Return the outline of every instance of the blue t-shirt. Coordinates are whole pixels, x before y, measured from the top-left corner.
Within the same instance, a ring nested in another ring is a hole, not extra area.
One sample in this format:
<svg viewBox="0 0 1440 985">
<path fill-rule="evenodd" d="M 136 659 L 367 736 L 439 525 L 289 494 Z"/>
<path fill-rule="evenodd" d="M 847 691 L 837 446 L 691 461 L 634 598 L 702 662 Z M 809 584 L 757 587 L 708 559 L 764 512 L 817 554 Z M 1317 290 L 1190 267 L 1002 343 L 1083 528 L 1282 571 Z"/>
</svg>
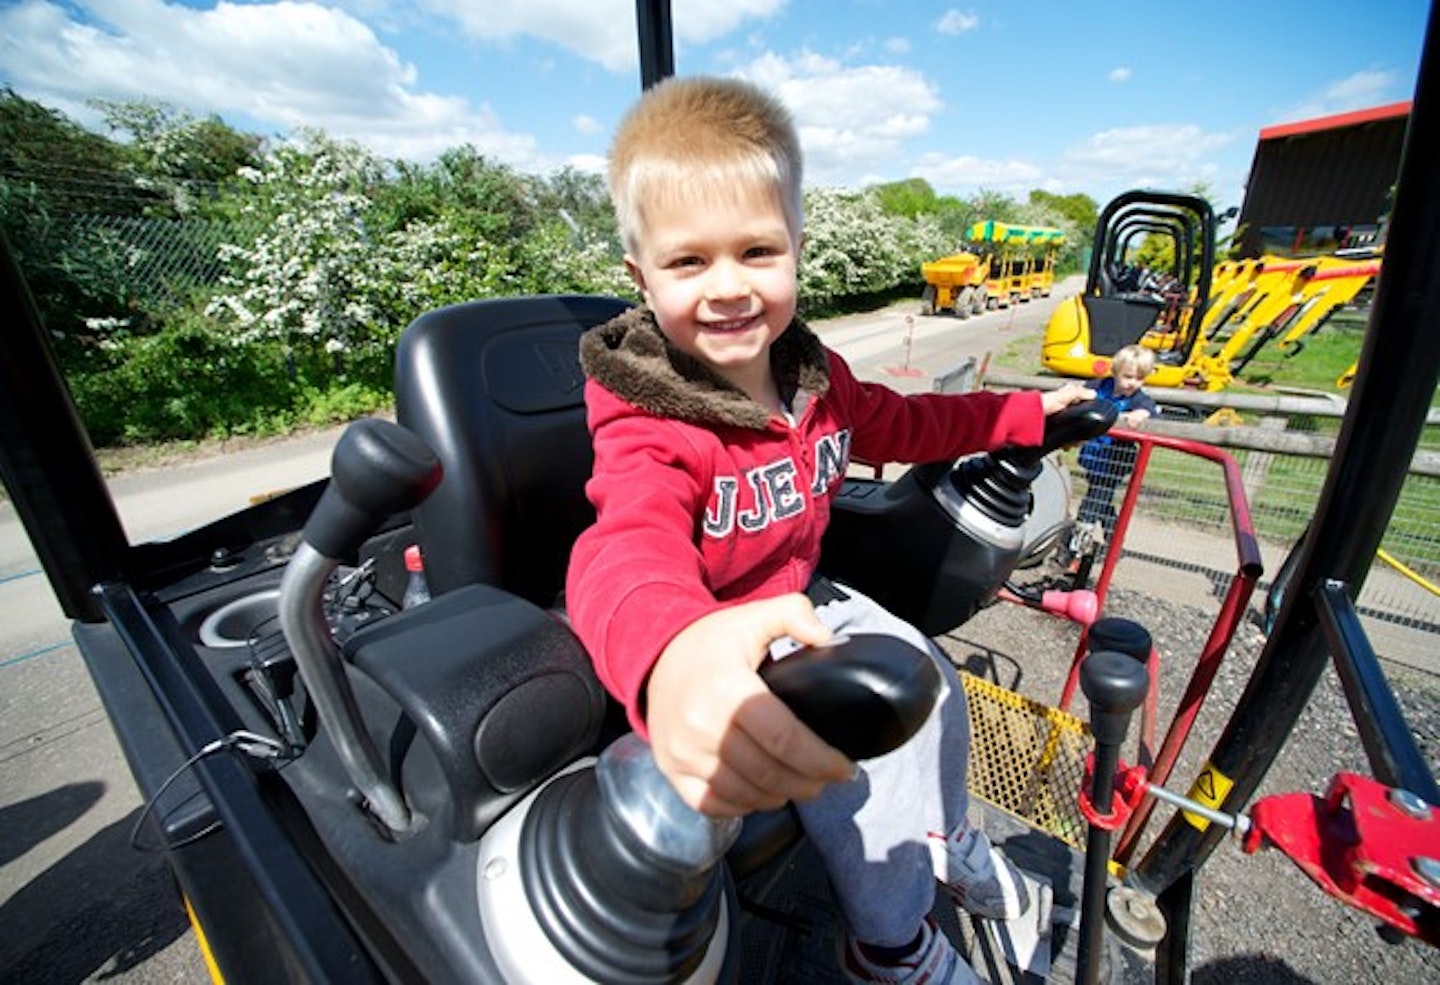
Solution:
<svg viewBox="0 0 1440 985">
<path fill-rule="evenodd" d="M 1142 388 L 1127 396 L 1118 396 L 1114 393 L 1115 381 L 1114 376 L 1103 379 L 1095 388 L 1097 399 L 1102 399 L 1116 405 L 1118 413 L 1124 413 L 1133 409 L 1142 409 L 1147 411 L 1153 416 L 1158 413 L 1158 405 Z M 1079 457 L 1079 463 L 1083 468 L 1093 471 L 1107 468 L 1107 455 L 1108 447 L 1115 440 L 1108 434 L 1102 434 L 1088 441 L 1082 446 Z"/>
</svg>

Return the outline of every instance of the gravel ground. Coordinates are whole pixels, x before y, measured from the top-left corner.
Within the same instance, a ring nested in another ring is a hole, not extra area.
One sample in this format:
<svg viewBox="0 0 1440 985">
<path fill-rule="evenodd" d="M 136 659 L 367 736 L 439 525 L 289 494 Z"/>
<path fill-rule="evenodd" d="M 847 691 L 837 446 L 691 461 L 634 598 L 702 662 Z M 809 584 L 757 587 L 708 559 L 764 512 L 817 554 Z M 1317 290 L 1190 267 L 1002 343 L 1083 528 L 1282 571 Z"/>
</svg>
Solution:
<svg viewBox="0 0 1440 985">
<path fill-rule="evenodd" d="M 1200 872 L 1191 953 L 1193 983 L 1377 983 L 1440 983 L 1440 951 L 1409 939 L 1395 946 L 1380 940 L 1373 919 L 1325 895 L 1289 860 L 1274 850 L 1248 856 L 1231 840 L 1217 849 Z M 1075 626 L 1014 604 L 1001 603 L 984 610 L 942 642 L 957 664 L 1046 703 L 1057 703 L 1077 638 Z M 1344 770 L 1371 776 L 1350 711 L 1333 670 L 1326 671 L 1309 705 L 1259 791 L 1259 795 L 1303 791 L 1322 795 L 1334 774 Z M 1213 623 L 1218 606 L 1187 605 L 1112 586 L 1104 614 L 1131 618 L 1148 628 L 1161 653 L 1162 665 L 1157 744 L 1161 738 Z M 1184 792 L 1225 724 L 1266 641 L 1252 619 L 1240 627 L 1167 787 Z M 1397 666 L 1385 666 L 1398 702 L 1433 772 L 1440 772 L 1440 678 Z M 1170 811 L 1157 808 L 1148 829 L 1158 833 Z M 1084 698 L 1071 710 L 1085 716 Z"/>
</svg>

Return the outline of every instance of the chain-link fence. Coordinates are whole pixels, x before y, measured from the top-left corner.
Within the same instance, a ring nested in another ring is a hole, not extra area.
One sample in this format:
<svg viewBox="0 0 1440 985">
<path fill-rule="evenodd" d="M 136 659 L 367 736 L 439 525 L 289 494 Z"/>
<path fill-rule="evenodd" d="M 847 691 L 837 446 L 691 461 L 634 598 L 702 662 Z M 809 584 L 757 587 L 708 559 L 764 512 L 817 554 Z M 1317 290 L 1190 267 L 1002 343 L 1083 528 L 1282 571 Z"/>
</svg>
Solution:
<svg viewBox="0 0 1440 985">
<path fill-rule="evenodd" d="M 110 289 L 138 305 L 166 304 L 187 298 L 196 288 L 213 288 L 224 269 L 218 255 L 220 244 L 250 245 L 264 225 L 241 218 L 200 218 L 193 212 L 197 200 L 214 200 L 221 187 L 202 181 L 162 182 L 136 177 L 119 170 L 39 162 L 0 161 L 0 210 L 12 243 L 30 263 L 60 267 L 78 263 L 91 268 L 82 279 L 111 278 Z"/>
<path fill-rule="evenodd" d="M 1158 434 L 1217 447 L 1236 462 L 1242 495 L 1265 568 L 1252 602 L 1253 618 L 1264 623 L 1280 592 L 1274 580 L 1316 512 L 1346 404 L 1337 398 L 1269 398 L 1165 391 L 1163 413 L 1134 435 Z M 1223 599 L 1237 570 L 1236 530 L 1223 468 L 1215 462 L 1150 442 L 1113 583 L 1180 602 Z M 1421 447 L 1414 456 L 1379 549 L 1359 594 L 1358 610 L 1377 655 L 1440 675 L 1440 454 L 1434 452 L 1440 413 L 1432 409 Z M 1077 547 L 1099 543 L 1093 569 L 1099 571 L 1114 520 L 1132 484 L 1137 458 L 1133 444 L 1129 450 L 1099 455 L 1076 448 L 1060 451 L 1071 478 L 1071 515 L 1081 522 Z M 1053 388 L 1058 380 L 993 371 L 985 377 L 984 387 L 996 389 Z M 935 380 L 935 390 L 960 393 L 979 384 L 974 364 L 968 363 Z M 1238 427 L 1236 407 L 1246 408 L 1251 425 Z"/>
<path fill-rule="evenodd" d="M 1213 463 L 1166 447 L 1153 447 L 1136 495 L 1135 511 L 1123 541 L 1123 555 L 1115 570 L 1115 583 L 1158 594 L 1204 591 L 1220 599 L 1236 571 L 1233 526 L 1221 469 Z M 1440 498 L 1440 476 L 1411 471 L 1359 597 L 1359 610 L 1378 655 L 1440 673 Z M 1329 462 L 1329 457 L 1243 448 L 1227 449 L 1238 465 L 1265 571 L 1254 600 L 1258 618 L 1264 618 L 1265 594 L 1316 510 Z M 1131 482 L 1133 455 L 1113 455 L 1097 469 L 1093 455 L 1083 465 L 1078 449 L 1063 453 L 1071 468 L 1078 518 L 1110 526 Z"/>
<path fill-rule="evenodd" d="M 258 225 L 219 220 L 92 214 L 79 214 L 65 217 L 57 223 L 60 235 L 100 244 L 117 255 L 133 295 L 143 302 L 165 303 L 183 300 L 195 289 L 215 287 L 226 268 L 218 255 L 222 244 L 249 244 L 259 231 Z"/>
</svg>

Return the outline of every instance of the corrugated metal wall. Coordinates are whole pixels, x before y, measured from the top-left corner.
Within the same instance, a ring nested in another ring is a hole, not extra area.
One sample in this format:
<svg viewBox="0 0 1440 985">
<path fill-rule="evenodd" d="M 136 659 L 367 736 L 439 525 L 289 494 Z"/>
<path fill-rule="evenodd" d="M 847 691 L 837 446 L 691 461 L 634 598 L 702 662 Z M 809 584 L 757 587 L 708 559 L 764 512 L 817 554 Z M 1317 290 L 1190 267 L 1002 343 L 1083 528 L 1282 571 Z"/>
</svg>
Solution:
<svg viewBox="0 0 1440 985">
<path fill-rule="evenodd" d="M 1239 223 L 1245 227 L 1241 242 L 1243 257 L 1256 257 L 1261 254 L 1259 230 L 1264 227 L 1360 226 L 1374 224 L 1387 208 L 1389 192 L 1395 182 L 1408 116 L 1397 116 L 1350 126 L 1265 139 L 1258 142 Z"/>
</svg>

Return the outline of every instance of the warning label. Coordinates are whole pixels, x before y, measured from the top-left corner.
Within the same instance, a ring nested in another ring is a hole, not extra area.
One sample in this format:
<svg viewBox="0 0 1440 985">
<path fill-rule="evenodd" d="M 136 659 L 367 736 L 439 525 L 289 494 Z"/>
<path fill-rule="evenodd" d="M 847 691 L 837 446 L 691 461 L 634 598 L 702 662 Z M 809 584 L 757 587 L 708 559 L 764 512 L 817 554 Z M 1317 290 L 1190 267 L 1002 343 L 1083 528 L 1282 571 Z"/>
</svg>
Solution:
<svg viewBox="0 0 1440 985">
<path fill-rule="evenodd" d="M 1233 786 L 1233 780 L 1218 770 L 1211 763 L 1206 763 L 1188 793 L 1188 797 L 1203 806 L 1218 811 L 1225 798 Z M 1190 811 L 1182 811 L 1185 820 L 1200 831 L 1206 830 L 1211 822 L 1207 819 Z"/>
</svg>

